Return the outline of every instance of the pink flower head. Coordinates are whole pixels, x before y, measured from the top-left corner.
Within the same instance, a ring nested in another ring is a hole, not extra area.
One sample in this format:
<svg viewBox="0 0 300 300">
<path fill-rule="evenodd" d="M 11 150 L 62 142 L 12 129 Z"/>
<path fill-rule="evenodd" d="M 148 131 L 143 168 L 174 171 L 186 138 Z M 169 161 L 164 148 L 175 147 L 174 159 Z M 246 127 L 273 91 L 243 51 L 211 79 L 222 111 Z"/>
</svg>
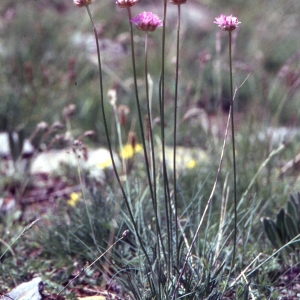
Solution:
<svg viewBox="0 0 300 300">
<path fill-rule="evenodd" d="M 176 5 L 180 5 L 186 3 L 186 0 L 169 0 L 170 3 Z"/>
<path fill-rule="evenodd" d="M 136 4 L 138 0 L 116 0 L 116 4 L 121 8 L 128 8 Z"/>
<path fill-rule="evenodd" d="M 227 16 L 226 16 L 222 14 L 221 13 L 220 17 L 215 18 L 214 24 L 218 24 L 218 27 L 225 31 L 232 31 L 237 28 L 240 23 L 237 18 L 232 16 L 233 15 Z"/>
<path fill-rule="evenodd" d="M 73 0 L 73 3 L 78 7 L 82 7 L 90 5 L 92 2 L 92 0 Z"/>
<path fill-rule="evenodd" d="M 145 31 L 154 31 L 158 26 L 162 26 L 162 22 L 157 15 L 152 13 L 153 12 L 144 12 L 138 15 L 134 18 L 130 20 L 133 24 L 135 24 L 138 30 Z"/>
</svg>

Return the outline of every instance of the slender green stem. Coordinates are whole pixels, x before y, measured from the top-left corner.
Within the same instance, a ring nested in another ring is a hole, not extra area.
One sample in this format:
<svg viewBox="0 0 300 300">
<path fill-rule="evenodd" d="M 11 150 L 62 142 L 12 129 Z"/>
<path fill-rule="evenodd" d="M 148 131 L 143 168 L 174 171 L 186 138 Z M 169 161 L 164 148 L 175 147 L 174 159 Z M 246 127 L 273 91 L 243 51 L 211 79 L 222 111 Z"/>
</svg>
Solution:
<svg viewBox="0 0 300 300">
<path fill-rule="evenodd" d="M 155 210 L 156 224 L 158 234 L 160 238 L 160 243 L 161 243 L 164 255 L 166 258 L 166 255 L 162 241 L 162 237 L 160 229 L 158 214 L 157 205 L 156 191 L 155 174 L 153 176 L 153 186 L 152 184 L 150 172 L 150 167 L 147 153 L 145 137 L 144 133 L 142 116 L 139 98 L 138 92 L 137 79 L 136 69 L 135 58 L 134 44 L 132 23 L 130 22 L 131 18 L 131 12 L 130 7 L 127 9 L 128 13 L 129 22 L 131 41 L 131 45 L 132 63 L 134 79 L 135 93 L 139 119 L 139 124 L 141 132 L 145 163 L 149 186 L 152 202 Z M 148 80 L 147 83 L 147 98 L 149 94 L 148 89 Z M 153 153 L 153 164 L 155 164 L 154 155 Z M 151 143 L 153 148 L 153 137 Z M 152 126 L 150 124 L 150 130 L 152 130 Z M 151 119 L 151 115 L 149 121 L 149 123 Z M 147 76 L 146 79 L 147 81 Z"/>
<path fill-rule="evenodd" d="M 171 230 L 170 231 L 171 226 L 170 219 L 171 213 L 170 206 L 171 208 L 168 177 L 166 164 L 165 141 L 165 127 L 164 129 L 165 123 L 164 109 L 165 95 L 165 50 L 166 24 L 167 4 L 167 0 L 164 0 L 163 13 L 162 41 L 162 53 L 161 70 L 160 87 L 160 91 L 159 95 L 160 99 L 160 116 L 161 132 L 162 154 L 163 181 L 164 194 L 165 210 L 167 226 L 167 247 L 168 251 L 167 268 L 167 272 L 168 278 L 170 278 L 171 266 L 171 248 L 172 250 L 171 243 L 172 239 Z"/>
<path fill-rule="evenodd" d="M 153 139 L 153 135 L 152 126 L 153 128 L 152 121 L 152 117 L 150 103 L 149 92 L 148 71 L 148 31 L 146 32 L 145 43 L 145 80 L 146 94 L 147 112 L 149 128 L 149 136 L 150 148 L 152 164 L 152 177 L 154 193 L 154 203 L 156 203 L 156 176 L 155 159 L 154 146 Z"/>
<path fill-rule="evenodd" d="M 156 226 L 156 230 L 158 245 L 158 255 L 160 258 L 160 243 L 161 243 L 164 250 L 164 246 L 162 242 L 163 241 L 160 228 L 158 212 L 157 201 L 157 196 L 156 175 L 155 154 L 153 136 L 153 131 L 152 129 L 153 127 L 151 110 L 149 94 L 148 70 L 148 31 L 146 32 L 145 45 L 145 80 L 147 109 L 147 113 L 149 125 L 149 139 L 152 164 L 152 176 L 153 184 L 154 196 L 152 200 L 155 217 Z M 165 256 L 166 257 L 165 251 L 163 251 Z"/>
<path fill-rule="evenodd" d="M 182 277 L 185 271 L 188 262 L 191 255 L 192 250 L 195 244 L 196 240 L 201 228 L 213 198 L 215 192 L 219 177 L 223 160 L 225 147 L 228 134 L 229 123 L 229 121 L 230 123 L 229 116 L 228 117 L 223 144 L 220 157 L 219 164 L 214 184 L 210 195 L 204 210 L 197 228 L 194 234 L 194 236 L 191 243 L 186 255 L 184 263 L 181 269 L 181 271 L 177 279 L 176 285 L 172 296 L 171 300 L 175 300 L 176 299 L 176 295 L 180 285 Z"/>
<path fill-rule="evenodd" d="M 177 208 L 177 178 L 176 157 L 177 135 L 177 115 L 178 97 L 178 93 L 179 71 L 179 56 L 180 34 L 180 10 L 181 6 L 179 3 L 178 7 L 177 28 L 177 38 L 176 59 L 176 66 L 175 85 L 175 89 L 174 110 L 174 134 L 173 141 L 174 139 L 173 150 L 173 176 L 174 184 L 173 182 L 174 188 L 174 204 L 175 218 L 174 216 L 175 222 L 175 228 L 176 258 L 177 266 L 179 266 L 179 261 L 178 240 L 178 225 L 177 221 L 178 217 Z"/>
<path fill-rule="evenodd" d="M 231 271 L 234 267 L 235 257 L 236 253 L 237 225 L 237 176 L 236 165 L 235 144 L 235 138 L 234 117 L 234 99 L 233 88 L 232 67 L 232 38 L 231 31 L 229 31 L 229 56 L 230 78 L 230 101 L 231 107 L 230 111 L 231 115 L 231 124 L 232 146 L 233 162 L 234 188 L 234 240 L 232 258 Z"/>
<path fill-rule="evenodd" d="M 150 172 L 150 167 L 147 152 L 146 144 L 143 126 L 143 122 L 141 108 L 139 98 L 137 80 L 136 68 L 135 57 L 134 44 L 133 31 L 133 27 L 131 21 L 131 11 L 130 7 L 126 10 L 128 11 L 129 29 L 130 27 L 131 46 L 132 64 L 134 81 L 135 93 L 136 102 L 138 113 L 139 124 L 144 154 L 144 157 L 146 166 L 146 170 L 149 186 L 152 202 L 155 203 L 156 201 L 155 190 L 153 190 L 153 186 L 152 184 Z M 157 227 L 159 233 L 159 227 Z M 149 258 L 148 260 L 149 264 L 150 264 Z M 157 221 L 158 223 L 158 219 L 157 217 Z M 148 96 L 148 91 L 147 94 Z M 154 180 L 155 182 L 155 177 Z"/>
<path fill-rule="evenodd" d="M 91 21 L 93 27 L 95 38 L 97 51 L 98 65 L 99 79 L 100 97 L 101 107 L 105 133 L 107 139 L 109 150 L 110 155 L 112 162 L 113 168 L 117 181 L 119 185 L 126 205 L 130 216 L 130 218 L 136 232 L 139 242 L 148 262 L 150 263 L 150 259 L 144 246 L 140 236 L 138 232 L 138 229 L 132 213 L 130 205 L 119 176 L 114 158 L 108 129 L 107 120 L 105 112 L 104 99 L 103 87 L 102 68 L 101 60 L 99 43 L 96 28 L 90 11 L 89 6 L 86 6 L 87 11 Z"/>
<path fill-rule="evenodd" d="M 154 195 L 153 187 L 150 172 L 150 168 L 146 145 L 144 130 L 143 123 L 142 115 L 139 97 L 138 92 L 137 80 L 136 67 L 135 61 L 133 33 L 132 24 L 130 21 L 131 19 L 131 13 L 130 6 L 127 10 L 128 12 L 131 40 L 131 46 L 132 62 L 133 68 L 134 82 L 135 90 L 136 102 L 138 113 L 139 125 L 141 133 L 141 138 L 143 147 L 145 163 L 146 165 L 146 169 L 149 185 L 150 192 L 152 200 L 155 198 Z"/>
</svg>

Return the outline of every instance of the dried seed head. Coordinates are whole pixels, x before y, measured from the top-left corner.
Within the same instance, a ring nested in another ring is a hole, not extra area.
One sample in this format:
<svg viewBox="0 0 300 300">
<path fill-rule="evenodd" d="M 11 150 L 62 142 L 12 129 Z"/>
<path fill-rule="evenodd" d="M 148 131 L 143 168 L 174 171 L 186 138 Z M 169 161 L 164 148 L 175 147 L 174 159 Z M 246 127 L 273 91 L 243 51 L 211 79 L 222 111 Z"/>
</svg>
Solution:
<svg viewBox="0 0 300 300">
<path fill-rule="evenodd" d="M 130 230 L 125 230 L 122 235 L 122 238 L 126 237 L 128 235 L 129 231 Z"/>
<path fill-rule="evenodd" d="M 55 129 L 60 130 L 64 128 L 64 125 L 61 123 L 59 122 L 55 122 L 51 125 L 51 129 Z"/>
<path fill-rule="evenodd" d="M 131 145 L 132 149 L 135 149 L 136 145 L 136 136 L 135 132 L 131 131 L 128 133 L 128 144 Z"/>
<path fill-rule="evenodd" d="M 38 130 L 43 130 L 44 131 L 48 130 L 49 126 L 46 122 L 42 121 L 43 122 L 38 123 L 36 127 Z"/>
<path fill-rule="evenodd" d="M 116 106 L 117 98 L 117 93 L 115 89 L 109 89 L 107 94 L 108 94 L 110 104 L 114 107 Z"/>
<path fill-rule="evenodd" d="M 64 118 L 68 118 L 67 119 L 71 117 L 71 116 L 75 114 L 76 110 L 76 105 L 74 104 L 70 104 L 63 109 L 63 114 Z"/>
<path fill-rule="evenodd" d="M 123 126 L 126 124 L 127 120 L 127 115 L 129 114 L 130 110 L 128 106 L 124 105 L 119 105 L 117 109 L 119 120 L 120 125 Z"/>
<path fill-rule="evenodd" d="M 95 131 L 91 130 L 84 132 L 84 137 L 88 137 L 93 136 L 95 135 Z"/>
</svg>

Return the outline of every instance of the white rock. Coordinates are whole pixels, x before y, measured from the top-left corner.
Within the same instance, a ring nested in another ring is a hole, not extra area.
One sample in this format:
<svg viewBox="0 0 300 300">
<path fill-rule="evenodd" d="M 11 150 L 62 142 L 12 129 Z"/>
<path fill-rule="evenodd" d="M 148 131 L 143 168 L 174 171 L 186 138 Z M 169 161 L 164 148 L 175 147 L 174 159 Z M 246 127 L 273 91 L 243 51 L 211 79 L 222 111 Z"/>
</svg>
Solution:
<svg viewBox="0 0 300 300">
<path fill-rule="evenodd" d="M 66 164 L 70 166 L 76 166 L 77 162 L 76 156 L 75 156 L 74 152 L 70 149 L 67 150 L 52 150 L 45 152 L 40 153 L 36 155 L 37 156 L 33 158 L 31 165 L 30 171 L 32 174 L 43 173 L 51 174 L 60 170 L 62 164 Z"/>
<path fill-rule="evenodd" d="M 35 174 L 42 173 L 52 174 L 60 171 L 61 167 L 63 164 L 67 165 L 71 167 L 76 167 L 79 165 L 83 168 L 81 169 L 88 171 L 91 176 L 96 177 L 104 177 L 104 170 L 107 168 L 112 168 L 111 158 L 108 150 L 104 148 L 97 149 L 89 149 L 87 153 L 87 160 L 84 159 L 82 152 L 77 151 L 76 155 L 72 149 L 58 150 L 52 150 L 38 154 L 33 160 L 31 166 L 30 170 L 31 174 Z M 120 165 L 120 161 L 118 156 L 114 152 L 114 156 L 117 167 L 121 166 Z"/>
<path fill-rule="evenodd" d="M 1 132 L 0 135 L 0 157 L 9 158 L 11 157 L 9 142 L 9 136 L 7 132 Z M 34 151 L 34 149 L 33 145 L 29 142 L 30 141 L 25 139 L 24 141 L 22 153 L 23 156 L 28 156 L 32 155 Z M 13 133 L 13 138 L 16 142 L 18 138 L 18 137 L 17 133 Z"/>
<path fill-rule="evenodd" d="M 5 295 L 0 299 L 7 300 L 12 300 L 10 299 L 19 300 L 41 300 L 42 298 L 41 293 L 42 291 L 44 286 L 42 281 L 40 277 L 36 277 L 30 281 L 21 284 Z"/>
<path fill-rule="evenodd" d="M 298 128 L 280 127 L 268 127 L 267 129 L 258 133 L 258 139 L 262 141 L 267 140 L 265 139 L 269 140 L 271 145 L 274 146 L 281 144 L 281 143 L 288 142 L 296 138 L 300 139 L 299 138 L 299 130 Z"/>
</svg>

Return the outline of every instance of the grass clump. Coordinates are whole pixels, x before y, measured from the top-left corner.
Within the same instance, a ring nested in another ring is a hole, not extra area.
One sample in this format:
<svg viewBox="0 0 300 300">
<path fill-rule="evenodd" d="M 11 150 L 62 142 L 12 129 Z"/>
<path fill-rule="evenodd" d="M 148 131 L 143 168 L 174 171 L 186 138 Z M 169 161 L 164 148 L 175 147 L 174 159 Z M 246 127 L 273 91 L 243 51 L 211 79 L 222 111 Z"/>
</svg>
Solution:
<svg viewBox="0 0 300 300">
<path fill-rule="evenodd" d="M 13 18 L 4 22 L 1 39 L 7 41 L 6 51 L 1 57 L 5 66 L 0 75 L 3 80 L 0 114 L 4 116 L 1 129 L 11 132 L 23 123 L 25 137 L 35 132 L 37 124 L 41 119 L 49 125 L 59 119 L 66 129 L 59 137 L 48 128 L 31 140 L 40 149 L 60 148 L 58 141 L 63 141 L 77 156 L 83 153 L 83 162 L 89 151 L 82 139 L 87 136 L 86 129 L 96 132 L 87 144 L 102 144 L 109 149 L 110 159 L 101 178 L 92 178 L 82 166 L 82 162 L 78 157 L 78 166 L 61 167 L 58 178 L 68 185 L 78 185 L 68 195 L 58 196 L 53 206 L 29 232 L 22 204 L 22 197 L 32 184 L 30 172 L 24 172 L 15 184 L 15 194 L 5 188 L 14 182 L 4 171 L 0 184 L 4 195 L 15 196 L 21 209 L 17 217 L 13 214 L 4 218 L 7 225 L 2 227 L 1 259 L 2 283 L 14 278 L 17 283 L 40 273 L 54 293 L 61 295 L 67 290 L 68 297 L 81 296 L 79 288 L 92 287 L 99 292 L 105 289 L 127 299 L 274 299 L 282 293 L 277 287 L 287 273 L 290 277 L 298 263 L 298 196 L 294 196 L 288 202 L 286 211 L 281 208 L 274 222 L 270 216 L 286 202 L 287 195 L 299 189 L 298 180 L 292 171 L 298 162 L 298 134 L 291 131 L 281 131 L 282 127 L 299 126 L 297 105 L 298 89 L 298 42 L 285 32 L 295 33 L 298 28 L 292 21 L 279 29 L 276 37 L 269 34 L 279 9 L 285 21 L 299 5 L 294 3 L 275 7 L 263 20 L 256 14 L 254 3 L 245 3 L 244 11 L 234 10 L 242 22 L 229 15 L 235 4 L 228 2 L 225 8 L 226 16 L 219 16 L 215 21 L 227 34 L 213 29 L 213 14 L 208 23 L 191 29 L 192 11 L 216 9 L 218 4 L 206 0 L 204 7 L 190 1 L 158 1 L 151 5 L 119 0 L 115 3 L 93 3 L 77 0 L 85 8 L 75 12 L 70 5 L 58 3 L 29 5 L 3 3 L 0 8 L 6 13 L 12 8 Z M 11 156 L 15 166 L 21 159 L 21 149 L 11 142 Z M 27 235 L 19 234 L 17 245 L 8 230 L 19 227 L 21 223 Z M 36 251 L 39 258 L 25 261 L 22 256 Z M 35 32 L 34 37 L 29 37 L 23 25 L 28 20 L 27 31 Z M 38 10 L 43 12 L 42 21 L 35 21 Z M 18 275 L 17 268 L 22 264 L 26 266 Z M 60 15 L 56 24 L 52 21 L 55 15 Z M 148 10 L 141 15 L 137 9 Z M 273 274 L 278 266 L 282 272 Z M 82 19 L 81 25 L 74 16 Z"/>
</svg>

